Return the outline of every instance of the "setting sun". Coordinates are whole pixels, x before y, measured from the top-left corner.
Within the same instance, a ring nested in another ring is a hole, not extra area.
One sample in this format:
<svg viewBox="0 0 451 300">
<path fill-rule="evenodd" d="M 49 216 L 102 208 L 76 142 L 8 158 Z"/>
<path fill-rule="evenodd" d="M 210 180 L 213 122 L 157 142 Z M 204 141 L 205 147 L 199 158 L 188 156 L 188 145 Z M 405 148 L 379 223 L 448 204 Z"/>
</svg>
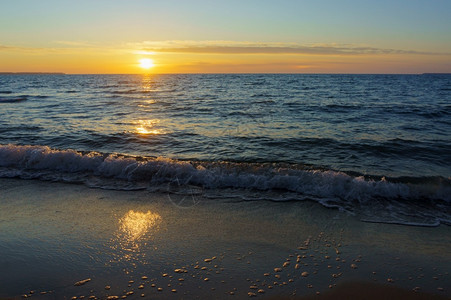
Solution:
<svg viewBox="0 0 451 300">
<path fill-rule="evenodd" d="M 154 67 L 154 63 L 152 59 L 144 58 L 145 59 L 141 59 L 139 60 L 140 66 L 140 67 L 144 69 L 148 69 Z"/>
</svg>

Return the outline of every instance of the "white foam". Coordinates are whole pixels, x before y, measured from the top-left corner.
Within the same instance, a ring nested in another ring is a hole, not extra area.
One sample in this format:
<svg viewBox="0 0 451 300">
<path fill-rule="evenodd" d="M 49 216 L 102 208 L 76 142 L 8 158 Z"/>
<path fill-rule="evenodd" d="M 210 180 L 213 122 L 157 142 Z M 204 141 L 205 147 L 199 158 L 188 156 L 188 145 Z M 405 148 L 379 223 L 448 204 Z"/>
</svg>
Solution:
<svg viewBox="0 0 451 300">
<path fill-rule="evenodd" d="M 135 183 L 152 185 L 175 182 L 180 185 L 194 185 L 209 189 L 237 188 L 242 189 L 253 189 L 262 191 L 281 190 L 302 194 L 302 198 L 309 197 L 316 199 L 339 199 L 346 202 L 353 201 L 362 204 L 376 198 L 407 199 L 436 199 L 451 202 L 451 188 L 449 183 L 443 185 L 394 183 L 384 179 L 378 180 L 368 180 L 363 177 L 354 177 L 341 172 L 316 170 L 305 170 L 261 164 L 251 164 L 200 162 L 181 161 L 165 158 L 140 158 L 115 154 L 106 155 L 95 152 L 84 153 L 73 150 L 56 150 L 46 146 L 14 145 L 0 145 L 0 177 L 14 177 L 41 178 L 45 173 L 45 179 L 62 180 L 84 181 L 84 178 L 95 176 L 100 187 L 103 179 L 115 179 L 129 182 L 128 186 Z"/>
</svg>

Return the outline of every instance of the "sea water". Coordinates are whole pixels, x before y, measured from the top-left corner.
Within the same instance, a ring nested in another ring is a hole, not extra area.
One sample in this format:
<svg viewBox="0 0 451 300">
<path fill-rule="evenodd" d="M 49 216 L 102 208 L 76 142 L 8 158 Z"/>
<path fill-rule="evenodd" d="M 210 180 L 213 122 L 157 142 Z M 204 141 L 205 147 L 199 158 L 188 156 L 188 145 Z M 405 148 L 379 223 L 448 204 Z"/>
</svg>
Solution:
<svg viewBox="0 0 451 300">
<path fill-rule="evenodd" d="M 194 206 L 196 194 L 212 200 L 225 198 L 260 201 L 313 201 L 354 214 L 364 221 L 434 226 L 451 223 L 451 75 L 430 74 L 416 75 L 315 75 L 293 74 L 194 74 L 154 75 L 0 75 L 0 177 L 9 177 L 79 183 L 92 187 L 123 190 L 145 189 L 188 195 Z"/>
</svg>

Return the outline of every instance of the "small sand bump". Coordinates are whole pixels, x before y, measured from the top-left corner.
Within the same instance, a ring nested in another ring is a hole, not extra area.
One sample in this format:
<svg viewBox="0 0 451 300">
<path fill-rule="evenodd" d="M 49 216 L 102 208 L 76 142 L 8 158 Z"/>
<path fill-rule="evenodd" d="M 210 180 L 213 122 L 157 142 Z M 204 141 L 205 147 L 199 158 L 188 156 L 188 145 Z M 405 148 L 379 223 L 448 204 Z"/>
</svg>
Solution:
<svg viewBox="0 0 451 300">
<path fill-rule="evenodd" d="M 141 279 L 143 280 L 147 280 L 149 278 L 146 276 L 142 276 Z"/>
<path fill-rule="evenodd" d="M 282 270 L 282 268 L 274 268 L 274 271 L 277 272 L 281 272 Z"/>
<path fill-rule="evenodd" d="M 257 295 L 256 294 L 252 292 L 248 292 L 248 296 L 251 297 L 256 297 Z"/>
<path fill-rule="evenodd" d="M 309 274 L 309 273 L 305 271 L 301 273 L 302 278 L 303 277 L 307 277 Z"/>
<path fill-rule="evenodd" d="M 107 285 L 106 287 L 105 285 L 105 290 L 110 290 L 111 288 L 111 286 Z"/>
<path fill-rule="evenodd" d="M 144 288 L 144 284 L 143 286 L 142 284 L 138 286 L 138 289 L 143 289 Z"/>
<path fill-rule="evenodd" d="M 357 269 L 358 268 L 356 264 L 351 264 L 351 268 L 353 269 Z"/>
</svg>

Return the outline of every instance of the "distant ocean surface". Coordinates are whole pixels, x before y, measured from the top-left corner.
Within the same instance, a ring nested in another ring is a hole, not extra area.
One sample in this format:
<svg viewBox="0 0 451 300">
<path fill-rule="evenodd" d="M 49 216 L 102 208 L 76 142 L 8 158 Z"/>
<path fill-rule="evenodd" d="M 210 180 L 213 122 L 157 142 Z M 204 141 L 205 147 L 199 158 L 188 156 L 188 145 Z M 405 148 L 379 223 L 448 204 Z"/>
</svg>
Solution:
<svg viewBox="0 0 451 300">
<path fill-rule="evenodd" d="M 86 184 L 91 187 L 125 190 L 143 189 L 183 194 L 194 199 L 198 194 L 213 200 L 219 198 L 260 201 L 313 201 L 354 214 L 364 221 L 430 226 L 451 225 L 451 75 L 430 74 L 418 75 L 305 75 L 295 74 L 97 75 L 0 75 L 0 177 L 45 180 Z"/>
</svg>

